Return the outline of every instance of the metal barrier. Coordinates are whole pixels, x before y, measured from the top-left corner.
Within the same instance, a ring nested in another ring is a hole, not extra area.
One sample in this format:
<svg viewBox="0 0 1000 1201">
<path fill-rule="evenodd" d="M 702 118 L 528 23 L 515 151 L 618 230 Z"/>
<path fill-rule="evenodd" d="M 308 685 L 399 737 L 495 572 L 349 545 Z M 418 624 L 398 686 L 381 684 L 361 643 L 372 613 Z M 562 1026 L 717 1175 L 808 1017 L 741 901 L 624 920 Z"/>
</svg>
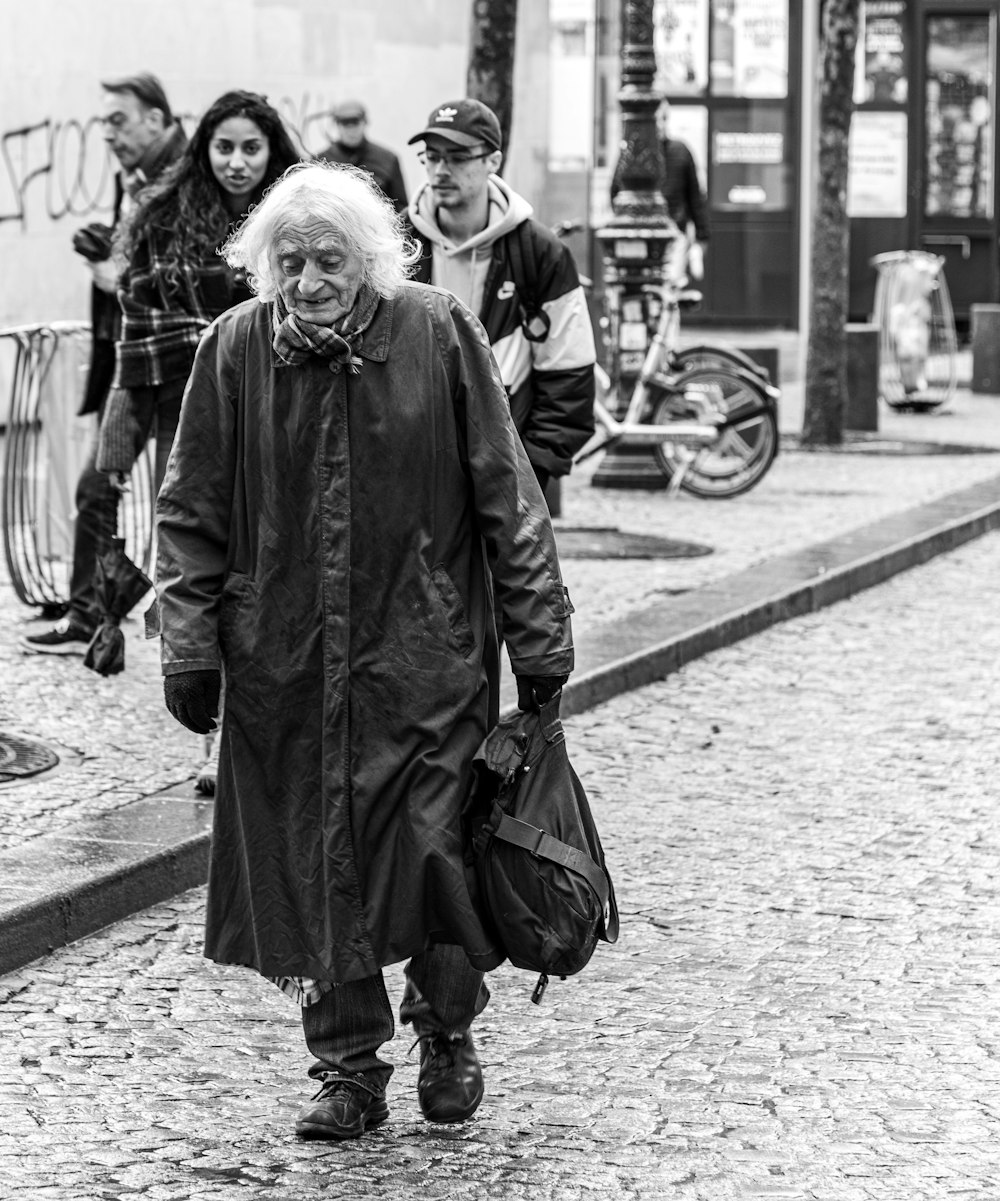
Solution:
<svg viewBox="0 0 1000 1201">
<path fill-rule="evenodd" d="M 14 592 L 23 603 L 56 613 L 67 605 L 72 567 L 76 484 L 91 450 L 95 433 L 94 418 L 76 416 L 90 355 L 90 324 L 66 321 L 0 329 L 0 339 L 11 339 L 15 347 L 4 448 L 2 490 L 0 502 L 5 557 Z M 148 444 L 132 470 L 131 486 L 119 506 L 118 533 L 125 538 L 127 555 L 148 574 L 152 558 L 153 522 L 153 452 Z"/>
<path fill-rule="evenodd" d="M 874 303 L 874 323 L 879 326 L 879 392 L 886 403 L 895 408 L 921 410 L 939 407 L 952 397 L 957 381 L 957 342 L 953 311 L 943 271 L 944 258 L 922 251 L 896 251 L 875 256 L 871 261 L 878 271 Z"/>
</svg>

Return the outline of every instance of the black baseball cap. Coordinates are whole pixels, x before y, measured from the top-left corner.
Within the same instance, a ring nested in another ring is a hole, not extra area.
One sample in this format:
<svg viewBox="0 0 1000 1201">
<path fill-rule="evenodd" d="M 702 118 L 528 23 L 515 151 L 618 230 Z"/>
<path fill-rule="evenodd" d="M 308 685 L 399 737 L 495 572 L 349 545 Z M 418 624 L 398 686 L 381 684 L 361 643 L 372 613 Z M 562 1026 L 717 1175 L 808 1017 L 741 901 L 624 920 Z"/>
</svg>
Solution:
<svg viewBox="0 0 1000 1201">
<path fill-rule="evenodd" d="M 500 123 L 495 113 L 481 101 L 466 98 L 445 103 L 435 108 L 429 116 L 426 128 L 408 140 L 408 145 L 424 140 L 430 135 L 436 135 L 463 147 L 470 147 L 483 142 L 493 150 L 500 150 L 502 146 Z"/>
</svg>

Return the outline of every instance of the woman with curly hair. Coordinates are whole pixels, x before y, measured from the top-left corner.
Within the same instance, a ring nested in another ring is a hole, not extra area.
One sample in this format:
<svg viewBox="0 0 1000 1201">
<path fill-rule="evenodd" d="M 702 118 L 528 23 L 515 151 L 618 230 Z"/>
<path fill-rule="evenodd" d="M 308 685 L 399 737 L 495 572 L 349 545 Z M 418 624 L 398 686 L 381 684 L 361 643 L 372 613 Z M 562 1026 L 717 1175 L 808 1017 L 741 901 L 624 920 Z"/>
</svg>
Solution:
<svg viewBox="0 0 1000 1201">
<path fill-rule="evenodd" d="M 102 427 L 98 466 L 122 486 L 154 425 L 156 436 L 156 488 L 162 479 L 178 419 L 182 395 L 202 333 L 218 315 L 252 295 L 242 275 L 230 269 L 217 251 L 273 182 L 291 165 L 306 157 L 297 150 L 276 111 L 262 96 L 242 90 L 222 94 L 206 111 L 180 159 L 143 194 L 119 234 L 117 253 L 123 264 L 118 293 L 123 315 L 122 334 L 116 348 L 114 389 Z"/>
<path fill-rule="evenodd" d="M 213 320 L 230 307 L 252 297 L 244 275 L 229 268 L 218 250 L 268 188 L 290 166 L 306 157 L 296 149 L 277 111 L 260 95 L 246 91 L 227 91 L 205 113 L 180 159 L 140 199 L 123 226 L 116 253 L 124 264 L 117 292 L 123 315 L 121 340 L 117 343 L 115 379 L 101 428 L 97 465 L 122 490 L 135 461 L 154 429 L 156 442 L 155 489 L 162 483 L 180 412 L 182 397 L 200 339 Z M 214 792 L 215 760 L 211 747 L 198 778 L 199 791 Z"/>
</svg>

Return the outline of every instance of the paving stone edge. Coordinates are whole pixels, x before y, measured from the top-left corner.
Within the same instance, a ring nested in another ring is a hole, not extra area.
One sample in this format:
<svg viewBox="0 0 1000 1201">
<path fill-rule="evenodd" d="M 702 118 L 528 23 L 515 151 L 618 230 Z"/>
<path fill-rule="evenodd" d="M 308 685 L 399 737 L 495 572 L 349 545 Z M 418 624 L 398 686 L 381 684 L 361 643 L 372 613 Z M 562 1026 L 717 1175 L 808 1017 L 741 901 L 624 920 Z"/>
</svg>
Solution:
<svg viewBox="0 0 1000 1201">
<path fill-rule="evenodd" d="M 618 695 L 663 678 L 696 659 L 787 620 L 836 603 L 1000 527 L 1000 479 L 987 481 L 994 496 L 986 504 L 973 504 L 959 516 L 940 518 L 915 534 L 890 542 L 839 566 L 825 567 L 817 550 L 850 542 L 851 536 L 809 549 L 817 561 L 814 575 L 783 586 L 720 615 L 574 676 L 564 691 L 562 711 L 566 717 L 586 711 Z M 0 911 L 0 975 L 17 970 L 35 959 L 150 906 L 206 881 L 210 835 L 206 830 L 169 847 L 161 847 L 33 900 Z M 930 515 L 967 496 L 971 502 L 984 493 L 981 484 L 923 507 Z M 739 576 L 772 571 L 779 560 L 802 559 L 802 551 L 765 562 Z M 700 592 L 725 592 L 725 580 Z M 895 517 L 874 524 L 891 529 Z M 17 849 L 0 856 L 0 862 L 17 855 Z M 39 849 L 46 837 L 27 845 Z M 107 816 L 121 820 L 123 809 Z"/>
</svg>

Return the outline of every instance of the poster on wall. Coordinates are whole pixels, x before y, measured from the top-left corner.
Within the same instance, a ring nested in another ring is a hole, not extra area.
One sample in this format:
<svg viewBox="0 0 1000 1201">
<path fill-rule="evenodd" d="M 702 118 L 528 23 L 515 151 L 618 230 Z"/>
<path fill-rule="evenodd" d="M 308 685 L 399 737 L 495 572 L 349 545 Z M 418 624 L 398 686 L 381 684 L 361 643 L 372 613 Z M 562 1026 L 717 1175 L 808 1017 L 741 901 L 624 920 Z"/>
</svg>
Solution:
<svg viewBox="0 0 1000 1201">
<path fill-rule="evenodd" d="M 712 168 L 710 182 L 710 200 L 713 208 L 731 211 L 780 211 L 788 208 L 791 173 L 787 155 L 787 143 L 784 112 L 777 108 L 768 108 L 749 114 L 743 112 L 717 113 L 716 127 L 712 136 Z"/>
<path fill-rule="evenodd" d="M 854 98 L 855 104 L 874 103 L 906 104 L 908 92 L 905 33 L 906 23 L 906 0 L 866 0 L 861 9 L 861 25 L 856 64 Z"/>
<path fill-rule="evenodd" d="M 848 216 L 852 218 L 903 218 L 907 212 L 907 122 L 906 113 L 859 111 L 852 115 L 849 143 L 849 165 L 847 206 Z"/>
<path fill-rule="evenodd" d="M 788 88 L 788 0 L 718 0 L 714 6 L 710 70 L 714 93 L 756 98 L 785 98 Z"/>
<path fill-rule="evenodd" d="M 657 69 L 653 87 L 668 96 L 704 94 L 708 83 L 708 34 L 709 0 L 654 0 L 654 47 Z"/>
</svg>

